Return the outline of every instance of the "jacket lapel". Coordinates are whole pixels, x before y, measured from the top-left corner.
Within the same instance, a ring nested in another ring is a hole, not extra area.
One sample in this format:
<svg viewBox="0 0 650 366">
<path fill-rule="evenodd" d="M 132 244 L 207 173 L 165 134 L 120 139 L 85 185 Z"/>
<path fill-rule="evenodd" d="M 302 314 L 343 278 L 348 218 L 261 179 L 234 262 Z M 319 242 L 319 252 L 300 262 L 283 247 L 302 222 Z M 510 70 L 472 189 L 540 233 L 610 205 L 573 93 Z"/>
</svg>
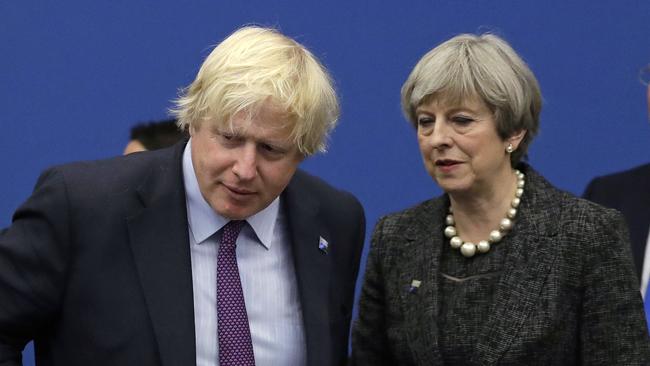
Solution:
<svg viewBox="0 0 650 366">
<path fill-rule="evenodd" d="M 181 158 L 185 144 L 178 144 L 175 148 L 167 151 L 158 164 L 152 164 L 152 171 L 143 185 L 137 191 L 142 207 L 134 212 L 127 220 L 132 252 L 155 334 L 162 365 L 194 365 L 196 361 L 195 352 L 195 342 L 193 292 L 185 196 L 182 177 Z"/>
<path fill-rule="evenodd" d="M 400 300 L 405 318 L 405 327 L 413 358 L 420 364 L 442 364 L 442 358 L 438 348 L 438 341 L 439 333 L 437 321 L 438 314 L 439 268 L 431 264 L 439 263 L 442 245 L 439 238 L 443 230 L 443 225 L 448 199 L 432 201 L 424 207 L 425 212 L 416 213 L 413 217 L 413 223 L 404 234 L 406 239 L 398 259 L 400 271 L 397 277 Z"/>
<path fill-rule="evenodd" d="M 560 215 L 559 208 L 552 203 L 557 201 L 545 196 L 553 191 L 546 181 L 529 168 L 527 172 L 526 189 L 515 225 L 508 242 L 508 253 L 504 267 L 504 271 L 497 285 L 493 303 L 489 312 L 490 314 L 482 332 L 479 336 L 473 364 L 490 365 L 496 364 L 510 346 L 513 340 L 518 338 L 524 323 L 540 297 L 545 283 L 556 257 L 553 247 L 553 237 L 557 232 L 557 219 Z"/>
<path fill-rule="evenodd" d="M 619 187 L 619 189 L 626 190 L 628 195 L 632 198 L 628 200 L 622 200 L 622 205 L 619 209 L 626 218 L 629 227 L 633 256 L 637 270 L 638 277 L 642 278 L 642 272 L 649 232 L 650 214 L 650 193 L 648 193 L 648 187 L 650 187 L 650 163 L 641 168 L 636 175 L 626 178 L 629 180 L 624 183 L 626 187 Z"/>
<path fill-rule="evenodd" d="M 302 191 L 299 177 L 302 173 L 298 171 L 283 193 L 285 213 L 287 213 L 292 249 L 306 337 L 307 365 L 331 365 L 331 359 L 331 338 L 329 324 L 330 316 L 329 311 L 330 297 L 330 260 L 326 252 L 319 249 L 319 241 L 321 236 L 327 240 L 331 236 L 318 224 L 318 202 L 307 193 Z"/>
</svg>

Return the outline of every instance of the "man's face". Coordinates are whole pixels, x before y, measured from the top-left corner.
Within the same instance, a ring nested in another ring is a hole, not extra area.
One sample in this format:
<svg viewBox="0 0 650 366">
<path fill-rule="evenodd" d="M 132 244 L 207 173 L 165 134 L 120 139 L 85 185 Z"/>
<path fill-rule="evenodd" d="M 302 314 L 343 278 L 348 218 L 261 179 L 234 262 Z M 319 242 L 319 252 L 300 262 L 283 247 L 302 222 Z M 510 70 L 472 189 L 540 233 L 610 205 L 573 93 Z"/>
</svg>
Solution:
<svg viewBox="0 0 650 366">
<path fill-rule="evenodd" d="M 277 197 L 281 194 L 291 179 L 303 157 L 290 138 L 291 129 L 286 120 L 286 115 L 269 106 L 264 106 L 249 122 L 243 112 L 234 116 L 232 131 L 228 126 L 220 127 L 210 124 L 208 120 L 192 131 L 191 156 L 199 187 L 203 197 L 218 214 L 230 219 L 245 219 L 264 209 Z"/>
</svg>

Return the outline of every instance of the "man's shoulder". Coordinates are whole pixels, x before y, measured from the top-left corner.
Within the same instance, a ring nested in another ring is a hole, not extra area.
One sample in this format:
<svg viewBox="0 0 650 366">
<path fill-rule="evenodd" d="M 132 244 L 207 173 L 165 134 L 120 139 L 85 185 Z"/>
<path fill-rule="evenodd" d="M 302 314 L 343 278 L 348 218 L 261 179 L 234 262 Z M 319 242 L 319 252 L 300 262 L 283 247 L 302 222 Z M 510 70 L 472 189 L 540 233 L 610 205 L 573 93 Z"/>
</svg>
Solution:
<svg viewBox="0 0 650 366">
<path fill-rule="evenodd" d="M 353 216 L 363 216 L 363 209 L 361 204 L 357 198 L 351 193 L 343 189 L 338 188 L 318 177 L 299 169 L 295 173 L 285 192 L 285 197 L 290 204 L 295 205 L 311 206 L 318 207 L 325 215 L 346 217 Z"/>
<path fill-rule="evenodd" d="M 427 225 L 432 224 L 435 220 L 442 219 L 447 212 L 449 205 L 449 197 L 443 194 L 443 195 L 423 201 L 407 208 L 394 212 L 385 215 L 380 217 L 379 221 L 387 231 L 402 233 L 410 227 L 419 222 Z"/>
<path fill-rule="evenodd" d="M 650 162 L 630 169 L 618 172 L 613 173 L 595 178 L 593 182 L 604 183 L 619 183 L 629 181 L 636 181 L 640 179 L 645 180 L 650 178 Z"/>
<path fill-rule="evenodd" d="M 180 167 L 180 161 L 174 158 L 174 147 L 155 151 L 136 153 L 129 155 L 97 160 L 73 162 L 50 167 L 42 174 L 41 178 L 56 175 L 60 176 L 67 186 L 71 186 L 77 189 L 84 188 L 96 191 L 109 190 L 122 190 L 128 187 L 136 187 L 141 184 L 154 173 L 163 174 L 167 171 L 171 171 Z"/>
<path fill-rule="evenodd" d="M 338 188 L 327 182 L 321 178 L 313 175 L 299 168 L 295 173 L 290 183 L 290 187 L 302 194 L 308 194 L 313 197 L 317 198 L 330 196 L 337 197 L 347 197 L 357 199 L 349 192 Z"/>
<path fill-rule="evenodd" d="M 585 198 L 601 203 L 605 203 L 610 200 L 615 199 L 620 196 L 624 196 L 631 195 L 635 193 L 640 193 L 647 192 L 647 188 L 650 184 L 650 163 L 642 165 L 626 170 L 594 178 L 587 186 L 584 195 Z"/>
</svg>

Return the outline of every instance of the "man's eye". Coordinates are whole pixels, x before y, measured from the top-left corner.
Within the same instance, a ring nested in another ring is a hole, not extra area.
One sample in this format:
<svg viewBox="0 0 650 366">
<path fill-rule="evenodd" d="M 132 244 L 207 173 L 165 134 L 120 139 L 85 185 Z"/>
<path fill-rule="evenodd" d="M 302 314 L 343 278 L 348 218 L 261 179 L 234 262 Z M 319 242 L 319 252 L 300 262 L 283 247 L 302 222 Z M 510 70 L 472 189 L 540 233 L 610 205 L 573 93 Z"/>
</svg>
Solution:
<svg viewBox="0 0 650 366">
<path fill-rule="evenodd" d="M 225 134 L 221 134 L 221 137 L 226 140 L 231 140 L 235 137 L 233 135 Z"/>
<path fill-rule="evenodd" d="M 268 153 L 275 154 L 281 154 L 285 151 L 281 149 L 272 145 L 266 144 L 261 144 L 260 147 L 263 151 Z"/>
<path fill-rule="evenodd" d="M 238 136 L 237 135 L 230 133 L 226 133 L 220 132 L 216 134 L 221 141 L 232 143 L 230 142 L 236 142 L 238 138 Z"/>
</svg>

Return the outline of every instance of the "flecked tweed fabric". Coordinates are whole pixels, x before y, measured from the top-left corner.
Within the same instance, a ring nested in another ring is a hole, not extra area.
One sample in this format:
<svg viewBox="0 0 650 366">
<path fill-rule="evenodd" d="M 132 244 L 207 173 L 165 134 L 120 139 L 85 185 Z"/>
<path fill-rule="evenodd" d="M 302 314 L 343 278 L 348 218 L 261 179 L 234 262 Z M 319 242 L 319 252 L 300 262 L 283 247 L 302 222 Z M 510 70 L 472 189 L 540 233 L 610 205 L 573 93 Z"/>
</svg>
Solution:
<svg viewBox="0 0 650 366">
<path fill-rule="evenodd" d="M 245 221 L 231 221 L 224 226 L 221 241 L 218 252 L 217 267 L 217 312 L 218 322 L 219 366 L 254 366 L 255 362 L 248 320 L 236 257 L 236 241 Z"/>
<path fill-rule="evenodd" d="M 359 316 L 353 328 L 352 363 L 356 365 L 589 365 L 650 365 L 650 344 L 637 280 L 631 258 L 627 229 L 619 213 L 557 190 L 531 168 L 523 164 L 519 169 L 526 174 L 526 187 L 515 225 L 500 249 L 504 250 L 503 269 L 492 283 L 465 294 L 481 299 L 485 319 L 467 320 L 468 312 L 448 313 L 442 320 L 440 305 L 445 299 L 446 283 L 441 287 L 441 254 L 451 249 L 441 234 L 449 202 L 447 195 L 428 201 L 409 209 L 381 218 L 375 228 L 359 304 Z M 439 328 L 452 322 L 460 329 L 471 324 L 468 337 L 474 339 L 455 350 L 448 343 L 451 337 Z M 451 352 L 457 353 L 453 362 L 444 362 Z M 414 280 L 421 281 L 415 292 L 411 285 Z"/>
</svg>

